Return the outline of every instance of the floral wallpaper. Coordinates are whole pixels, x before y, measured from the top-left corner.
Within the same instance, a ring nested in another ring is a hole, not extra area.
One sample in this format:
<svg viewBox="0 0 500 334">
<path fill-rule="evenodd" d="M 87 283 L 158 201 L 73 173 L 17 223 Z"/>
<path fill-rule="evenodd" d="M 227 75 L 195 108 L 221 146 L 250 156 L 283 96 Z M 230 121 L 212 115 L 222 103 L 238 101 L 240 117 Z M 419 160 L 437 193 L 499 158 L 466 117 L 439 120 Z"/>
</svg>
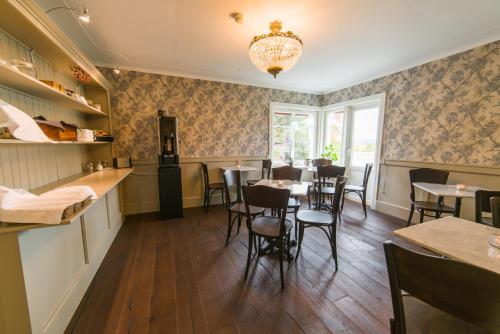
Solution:
<svg viewBox="0 0 500 334">
<path fill-rule="evenodd" d="M 156 159 L 157 149 L 156 127 L 155 120 L 158 109 L 165 109 L 169 115 L 176 115 L 179 119 L 180 155 L 185 157 L 263 156 L 268 154 L 269 102 L 281 102 L 314 105 L 327 105 L 384 92 L 386 96 L 382 153 L 385 159 L 396 160 L 419 161 L 499 167 L 500 160 L 500 40 L 474 49 L 352 87 L 324 95 L 317 95 L 249 86 L 122 70 L 120 75 L 113 74 L 112 69 L 102 68 L 102 72 L 113 84 L 115 88 L 110 97 L 113 111 L 112 121 L 115 138 L 116 154 L 137 159 Z"/>
<path fill-rule="evenodd" d="M 270 102 L 279 102 L 312 105 L 319 105 L 321 96 L 295 92 L 194 79 L 122 70 L 118 76 L 110 68 L 101 68 L 102 73 L 112 82 L 115 90 L 111 92 L 112 118 L 116 154 L 120 156 L 130 156 L 134 159 L 156 159 L 158 149 L 156 127 L 157 109 L 165 109 L 170 116 L 177 116 L 179 125 L 180 156 L 185 158 L 194 157 L 261 156 L 268 155 L 269 106 Z"/>
<path fill-rule="evenodd" d="M 383 147 L 382 151 L 385 159 L 460 164 L 497 167 L 500 165 L 500 40 L 492 43 L 461 53 L 381 78 L 322 96 L 322 105 L 327 105 L 384 92 L 386 92 L 386 103 L 384 120 Z"/>
</svg>

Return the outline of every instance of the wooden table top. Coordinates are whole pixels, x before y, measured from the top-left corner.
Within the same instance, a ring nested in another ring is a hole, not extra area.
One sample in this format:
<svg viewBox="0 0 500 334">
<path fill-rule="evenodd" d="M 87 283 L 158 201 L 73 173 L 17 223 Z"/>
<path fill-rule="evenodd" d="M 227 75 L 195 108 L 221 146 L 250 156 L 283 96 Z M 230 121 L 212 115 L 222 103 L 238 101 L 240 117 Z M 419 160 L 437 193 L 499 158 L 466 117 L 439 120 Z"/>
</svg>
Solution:
<svg viewBox="0 0 500 334">
<path fill-rule="evenodd" d="M 413 183 L 414 186 L 431 194 L 437 196 L 457 197 L 464 198 L 475 198 L 475 191 L 483 189 L 483 188 L 475 186 L 469 186 L 464 190 L 457 190 L 455 185 L 441 184 L 418 182 Z"/>
<path fill-rule="evenodd" d="M 397 236 L 436 253 L 443 255 L 451 259 L 459 260 L 491 271 L 500 274 L 500 250 L 490 245 L 489 241 L 492 236 L 497 235 L 500 239 L 500 229 L 453 217 L 446 217 L 394 231 Z"/>
<path fill-rule="evenodd" d="M 292 196 L 306 196 L 307 194 L 308 187 L 311 183 L 309 182 L 282 180 L 263 179 L 258 182 L 254 185 L 262 185 L 269 186 L 274 188 L 283 189 L 290 189 L 291 193 L 289 194 Z"/>
</svg>

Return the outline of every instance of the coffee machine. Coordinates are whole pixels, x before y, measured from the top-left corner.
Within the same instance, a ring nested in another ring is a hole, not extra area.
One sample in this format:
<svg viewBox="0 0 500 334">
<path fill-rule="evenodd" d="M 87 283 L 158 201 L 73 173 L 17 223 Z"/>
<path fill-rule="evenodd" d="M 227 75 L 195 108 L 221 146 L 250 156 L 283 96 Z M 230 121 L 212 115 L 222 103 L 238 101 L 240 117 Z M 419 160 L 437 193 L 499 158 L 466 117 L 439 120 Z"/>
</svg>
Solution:
<svg viewBox="0 0 500 334">
<path fill-rule="evenodd" d="M 159 149 L 158 153 L 159 159 L 158 176 L 160 208 L 160 213 L 163 218 L 182 218 L 183 214 L 181 171 L 179 164 L 178 121 L 176 117 L 172 117 L 166 116 L 164 110 L 159 110 L 157 119 L 158 131 L 158 145 Z"/>
</svg>

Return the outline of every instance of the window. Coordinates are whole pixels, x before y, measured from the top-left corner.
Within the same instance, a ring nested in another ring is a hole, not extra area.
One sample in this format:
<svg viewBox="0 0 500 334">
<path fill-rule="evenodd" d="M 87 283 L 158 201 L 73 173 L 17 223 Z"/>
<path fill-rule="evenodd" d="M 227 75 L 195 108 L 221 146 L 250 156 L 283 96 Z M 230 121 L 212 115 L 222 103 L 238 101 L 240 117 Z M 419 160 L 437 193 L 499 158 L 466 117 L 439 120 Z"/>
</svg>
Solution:
<svg viewBox="0 0 500 334">
<path fill-rule="evenodd" d="M 284 106 L 272 104 L 271 107 L 271 158 L 274 162 L 281 163 L 285 163 L 288 154 L 296 166 L 304 165 L 306 159 L 311 159 L 315 157 L 316 133 L 316 128 L 317 112 L 314 107 L 310 107 L 304 106 L 303 110 L 300 105 L 296 110 L 290 106 Z"/>
<path fill-rule="evenodd" d="M 378 107 L 372 108 L 354 109 L 353 113 L 352 142 L 351 151 L 351 158 L 350 165 L 354 167 L 364 167 L 366 163 L 374 163 L 375 159 L 375 153 L 377 141 Z"/>
<path fill-rule="evenodd" d="M 344 113 L 343 109 L 338 111 L 327 111 L 325 119 L 325 129 L 324 146 L 320 153 L 325 153 L 325 147 L 329 147 L 328 151 L 336 153 L 336 160 L 333 156 L 326 157 L 332 160 L 339 161 L 343 161 L 342 146 L 343 148 L 344 122 Z"/>
</svg>

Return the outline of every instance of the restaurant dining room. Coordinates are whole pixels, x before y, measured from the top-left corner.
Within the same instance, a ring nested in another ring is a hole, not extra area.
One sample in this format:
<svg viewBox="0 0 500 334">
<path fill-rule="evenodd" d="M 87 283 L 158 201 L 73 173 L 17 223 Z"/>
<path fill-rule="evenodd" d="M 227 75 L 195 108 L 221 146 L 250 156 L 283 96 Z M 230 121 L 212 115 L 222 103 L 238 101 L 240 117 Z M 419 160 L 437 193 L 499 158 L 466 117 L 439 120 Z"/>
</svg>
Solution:
<svg viewBox="0 0 500 334">
<path fill-rule="evenodd" d="M 309 0 L 155 0 L 143 1 L 95 0 L 0 0 L 0 334 L 107 334 L 310 333 L 425 334 L 500 333 L 500 0 Z"/>
</svg>

